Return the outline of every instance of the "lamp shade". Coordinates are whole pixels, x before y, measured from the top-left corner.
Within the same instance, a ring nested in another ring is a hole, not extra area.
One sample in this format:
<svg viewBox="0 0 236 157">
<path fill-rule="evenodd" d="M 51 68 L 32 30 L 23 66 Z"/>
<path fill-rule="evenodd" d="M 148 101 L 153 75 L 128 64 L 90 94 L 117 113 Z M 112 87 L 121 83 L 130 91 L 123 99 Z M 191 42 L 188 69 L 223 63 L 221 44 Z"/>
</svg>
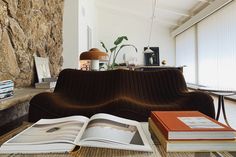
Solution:
<svg viewBox="0 0 236 157">
<path fill-rule="evenodd" d="M 150 49 L 149 45 L 148 48 L 143 52 L 146 53 L 154 53 L 154 51 Z"/>
<path fill-rule="evenodd" d="M 96 48 L 93 48 L 88 51 L 81 53 L 80 58 L 80 60 L 94 60 L 107 61 L 108 54 L 104 52 L 103 52 Z"/>
</svg>

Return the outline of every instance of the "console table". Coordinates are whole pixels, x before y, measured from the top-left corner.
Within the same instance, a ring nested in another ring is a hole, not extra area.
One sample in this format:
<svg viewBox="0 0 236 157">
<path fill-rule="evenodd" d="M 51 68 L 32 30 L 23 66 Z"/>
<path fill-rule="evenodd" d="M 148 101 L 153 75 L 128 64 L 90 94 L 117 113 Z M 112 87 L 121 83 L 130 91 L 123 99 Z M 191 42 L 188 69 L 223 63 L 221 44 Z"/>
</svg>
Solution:
<svg viewBox="0 0 236 157">
<path fill-rule="evenodd" d="M 73 152 L 69 153 L 61 153 L 35 154 L 31 154 L 27 156 L 36 157 L 216 157 L 221 156 L 234 157 L 236 154 L 235 152 L 212 152 L 194 153 L 190 152 L 170 153 L 166 153 L 161 146 L 159 142 L 156 138 L 153 138 L 148 130 L 148 126 L 147 122 L 143 122 L 142 125 L 144 132 L 145 133 L 150 144 L 153 150 L 153 153 L 147 152 L 130 151 L 126 150 L 120 150 L 112 149 L 98 148 L 82 147 L 78 149 L 75 149 Z M 0 145 L 18 133 L 26 128 L 31 125 L 28 123 L 22 123 L 24 124 L 20 127 L 2 136 L 0 136 Z M 12 156 L 17 157 L 25 157 L 28 155 L 22 154 L 0 154 L 1 157 L 8 157 Z"/>
<path fill-rule="evenodd" d="M 177 69 L 181 71 L 182 73 L 183 71 L 184 66 L 177 66 L 179 67 L 173 66 L 134 66 L 133 69 L 139 71 L 155 71 L 160 70 L 173 69 Z"/>
</svg>

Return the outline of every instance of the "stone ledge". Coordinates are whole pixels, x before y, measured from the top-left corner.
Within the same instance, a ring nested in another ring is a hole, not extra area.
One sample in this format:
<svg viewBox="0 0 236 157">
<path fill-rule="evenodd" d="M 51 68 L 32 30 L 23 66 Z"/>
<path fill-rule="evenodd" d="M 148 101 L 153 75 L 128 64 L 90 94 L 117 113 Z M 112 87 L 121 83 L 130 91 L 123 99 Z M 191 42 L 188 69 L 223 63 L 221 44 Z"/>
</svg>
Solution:
<svg viewBox="0 0 236 157">
<path fill-rule="evenodd" d="M 37 94 L 44 92 L 52 92 L 52 90 L 48 89 L 36 89 L 32 87 L 30 88 L 23 88 L 15 89 L 14 92 L 14 96 L 11 97 L 3 100 L 0 100 L 0 120 L 1 118 L 0 125 L 0 135 L 1 135 L 21 125 L 22 121 L 27 121 L 28 118 L 29 104 L 30 99 Z"/>
<path fill-rule="evenodd" d="M 52 92 L 52 90 L 50 89 L 38 89 L 31 87 L 32 88 L 28 87 L 30 88 L 20 88 L 14 89 L 14 95 L 12 97 L 1 100 L 0 101 L 0 111 L 2 111 L 18 104 L 21 104 L 25 102 L 30 101 L 31 98 L 37 94 L 44 92 Z"/>
</svg>

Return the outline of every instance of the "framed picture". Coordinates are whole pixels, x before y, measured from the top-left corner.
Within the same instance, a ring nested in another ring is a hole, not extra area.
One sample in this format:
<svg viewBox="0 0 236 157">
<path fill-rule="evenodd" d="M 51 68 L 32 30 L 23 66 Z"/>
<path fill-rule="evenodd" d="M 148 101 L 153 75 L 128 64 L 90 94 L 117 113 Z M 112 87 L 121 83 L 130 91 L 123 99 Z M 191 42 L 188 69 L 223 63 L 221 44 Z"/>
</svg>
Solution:
<svg viewBox="0 0 236 157">
<path fill-rule="evenodd" d="M 145 62 L 145 66 L 158 66 L 160 65 L 159 56 L 159 47 L 150 47 L 150 49 L 154 52 L 152 53 L 146 53 L 144 54 Z M 144 50 L 148 49 L 146 48 L 148 47 L 144 47 Z"/>
<path fill-rule="evenodd" d="M 39 83 L 43 82 L 43 78 L 51 78 L 51 76 L 49 66 L 49 59 L 47 58 L 40 57 L 34 56 L 35 61 L 36 69 L 38 80 Z"/>
</svg>

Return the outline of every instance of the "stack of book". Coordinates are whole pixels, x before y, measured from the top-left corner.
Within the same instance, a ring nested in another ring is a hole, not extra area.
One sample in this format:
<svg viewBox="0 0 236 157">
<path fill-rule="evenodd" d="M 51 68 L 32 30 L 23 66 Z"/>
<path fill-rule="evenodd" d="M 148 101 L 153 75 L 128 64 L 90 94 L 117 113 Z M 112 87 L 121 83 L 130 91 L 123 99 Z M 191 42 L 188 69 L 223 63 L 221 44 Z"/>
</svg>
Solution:
<svg viewBox="0 0 236 157">
<path fill-rule="evenodd" d="M 149 119 L 149 129 L 152 134 L 157 138 L 162 146 L 166 152 L 200 152 L 223 151 L 236 151 L 235 130 L 197 111 L 153 111 Z"/>
<path fill-rule="evenodd" d="M 55 88 L 57 80 L 57 78 L 43 78 L 42 81 L 43 82 L 35 83 L 35 88 L 39 88 L 46 89 Z"/>
<path fill-rule="evenodd" d="M 0 99 L 9 98 L 7 97 L 13 96 L 14 86 L 14 82 L 11 80 L 3 80 L 5 81 L 0 81 Z"/>
</svg>

